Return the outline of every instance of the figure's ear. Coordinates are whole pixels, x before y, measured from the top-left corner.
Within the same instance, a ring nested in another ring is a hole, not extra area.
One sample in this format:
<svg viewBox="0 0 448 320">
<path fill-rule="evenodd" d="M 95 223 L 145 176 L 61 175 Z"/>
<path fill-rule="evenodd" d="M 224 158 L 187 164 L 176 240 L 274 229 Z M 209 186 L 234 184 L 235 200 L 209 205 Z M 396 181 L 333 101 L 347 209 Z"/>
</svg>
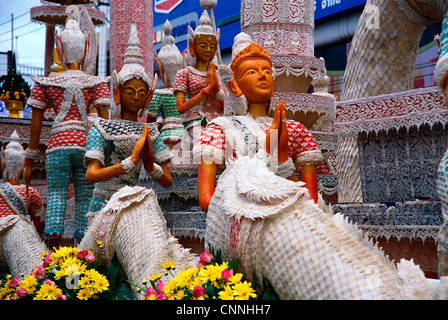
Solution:
<svg viewBox="0 0 448 320">
<path fill-rule="evenodd" d="M 243 93 L 240 88 L 238 84 L 235 79 L 233 79 L 227 83 L 228 88 L 231 93 L 236 97 L 240 97 Z"/>
<path fill-rule="evenodd" d="M 88 54 L 89 56 L 90 50 L 90 40 L 91 34 L 89 33 L 91 32 L 87 33 L 85 40 L 85 46 L 84 55 L 81 64 L 83 69 L 85 70 L 86 68 L 85 63 L 86 65 Z"/>
<path fill-rule="evenodd" d="M 121 103 L 120 97 L 120 93 L 118 88 L 113 88 L 113 95 L 114 101 L 117 105 Z"/>
<path fill-rule="evenodd" d="M 62 42 L 61 44 L 60 36 L 58 35 L 55 36 L 56 42 L 56 47 L 61 65 L 65 70 L 66 66 L 66 62 L 65 55 L 63 49 Z"/>
<path fill-rule="evenodd" d="M 189 51 L 191 56 L 194 57 L 195 55 L 195 50 L 196 40 L 194 41 L 189 43 Z"/>
</svg>

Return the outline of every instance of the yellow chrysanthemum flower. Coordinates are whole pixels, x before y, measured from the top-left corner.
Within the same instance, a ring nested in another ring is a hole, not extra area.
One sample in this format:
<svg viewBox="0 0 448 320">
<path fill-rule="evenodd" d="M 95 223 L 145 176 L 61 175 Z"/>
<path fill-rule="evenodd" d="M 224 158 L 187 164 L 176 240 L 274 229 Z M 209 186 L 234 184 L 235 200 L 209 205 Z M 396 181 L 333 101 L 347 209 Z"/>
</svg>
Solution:
<svg viewBox="0 0 448 320">
<path fill-rule="evenodd" d="M 91 288 L 93 284 L 92 285 L 90 277 L 86 276 L 84 276 L 79 280 L 79 284 L 80 288 Z"/>
<path fill-rule="evenodd" d="M 185 293 L 184 290 L 180 290 L 176 293 L 175 298 L 175 300 L 181 300 L 185 297 Z"/>
<path fill-rule="evenodd" d="M 108 281 L 105 277 L 101 276 L 96 280 L 94 285 L 93 288 L 98 292 L 102 292 L 108 290 L 109 286 L 109 282 Z"/>
<path fill-rule="evenodd" d="M 234 300 L 234 292 L 230 285 L 226 285 L 223 290 L 218 293 L 219 298 L 222 300 Z"/>
<path fill-rule="evenodd" d="M 245 282 L 235 284 L 234 288 L 235 292 L 235 300 L 249 300 L 249 298 L 256 298 L 257 296 L 254 291 L 251 284 L 246 281 L 243 281 Z"/>
<path fill-rule="evenodd" d="M 243 274 L 241 273 L 236 273 L 236 274 L 230 277 L 229 278 L 229 283 L 232 284 L 236 284 L 240 282 L 243 276 Z"/>
<path fill-rule="evenodd" d="M 63 294 L 62 290 L 54 285 L 47 284 L 43 284 L 39 290 L 38 292 L 37 290 L 36 296 L 33 300 L 55 300 L 58 296 Z"/>
<path fill-rule="evenodd" d="M 82 289 L 78 292 L 77 297 L 80 300 L 87 300 L 89 299 L 91 295 L 91 291 L 89 289 L 85 288 L 86 289 Z"/>
<path fill-rule="evenodd" d="M 167 262 L 162 264 L 162 268 L 166 270 L 168 270 L 172 269 L 175 265 L 171 260 Z"/>
<path fill-rule="evenodd" d="M 48 251 L 44 251 L 44 252 L 40 254 L 41 260 L 44 260 L 48 253 Z"/>
<path fill-rule="evenodd" d="M 158 273 L 154 275 L 150 278 L 148 278 L 148 281 L 156 281 L 160 279 L 160 273 Z"/>
<path fill-rule="evenodd" d="M 56 270 L 55 275 L 55 280 L 58 280 L 65 276 L 65 270 L 59 269 L 61 270 Z"/>
<path fill-rule="evenodd" d="M 29 275 L 21 281 L 21 282 L 17 289 L 26 289 L 28 294 L 33 294 L 36 290 L 36 286 L 38 282 L 38 280 L 33 276 Z"/>
</svg>

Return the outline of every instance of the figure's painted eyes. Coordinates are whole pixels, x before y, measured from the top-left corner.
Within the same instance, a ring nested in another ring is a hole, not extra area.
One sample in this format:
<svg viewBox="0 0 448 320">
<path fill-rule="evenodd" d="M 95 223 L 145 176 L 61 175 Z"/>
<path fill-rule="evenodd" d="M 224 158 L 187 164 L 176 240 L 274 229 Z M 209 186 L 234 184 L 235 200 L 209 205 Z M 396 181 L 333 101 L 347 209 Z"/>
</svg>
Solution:
<svg viewBox="0 0 448 320">
<path fill-rule="evenodd" d="M 254 69 L 250 69 L 246 71 L 245 74 L 246 75 L 252 75 L 256 74 L 256 71 Z"/>
</svg>

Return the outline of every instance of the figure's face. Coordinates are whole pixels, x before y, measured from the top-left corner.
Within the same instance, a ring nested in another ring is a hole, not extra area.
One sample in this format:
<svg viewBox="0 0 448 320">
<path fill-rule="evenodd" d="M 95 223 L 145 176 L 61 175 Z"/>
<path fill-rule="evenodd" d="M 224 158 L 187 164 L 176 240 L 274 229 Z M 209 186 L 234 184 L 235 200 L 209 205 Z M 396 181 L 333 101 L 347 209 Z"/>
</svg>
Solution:
<svg viewBox="0 0 448 320">
<path fill-rule="evenodd" d="M 267 103 L 274 93 L 274 88 L 275 82 L 273 77 L 271 64 L 268 60 L 260 58 L 254 58 L 245 60 L 240 63 L 235 71 L 235 79 L 240 89 L 245 96 L 248 102 L 255 103 Z"/>
<path fill-rule="evenodd" d="M 148 96 L 149 89 L 147 84 L 143 80 L 134 78 L 127 81 L 119 88 L 121 108 L 127 109 L 133 112 L 138 112 L 142 108 L 143 108 L 145 103 Z"/>
<path fill-rule="evenodd" d="M 217 43 L 215 37 L 212 36 L 208 37 L 203 36 L 198 38 L 195 41 L 195 52 L 197 60 L 204 62 L 208 62 L 212 60 L 213 60 L 214 57 L 217 50 Z"/>
</svg>

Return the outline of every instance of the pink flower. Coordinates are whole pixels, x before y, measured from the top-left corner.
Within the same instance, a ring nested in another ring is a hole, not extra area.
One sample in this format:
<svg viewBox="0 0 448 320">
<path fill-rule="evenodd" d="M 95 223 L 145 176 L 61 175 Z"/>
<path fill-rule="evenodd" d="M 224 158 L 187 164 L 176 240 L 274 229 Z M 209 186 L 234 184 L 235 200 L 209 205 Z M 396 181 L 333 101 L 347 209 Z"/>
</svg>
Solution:
<svg viewBox="0 0 448 320">
<path fill-rule="evenodd" d="M 18 277 L 14 277 L 9 284 L 10 289 L 11 288 L 15 288 L 20 285 L 20 281 Z"/>
<path fill-rule="evenodd" d="M 232 269 L 230 270 L 226 268 L 227 269 L 224 269 L 221 273 L 221 280 L 225 282 L 227 282 L 229 278 L 229 277 L 233 276 L 233 271 Z"/>
<path fill-rule="evenodd" d="M 201 286 L 195 286 L 193 290 L 193 296 L 196 298 L 202 297 L 204 294 L 205 289 Z"/>
<path fill-rule="evenodd" d="M 51 261 L 51 253 L 48 253 L 45 258 L 43 264 L 44 269 L 45 267 L 49 266 L 49 265 Z"/>
<path fill-rule="evenodd" d="M 89 254 L 89 251 L 87 250 L 83 250 L 78 252 L 74 255 L 77 257 L 82 260 L 86 258 Z"/>
<path fill-rule="evenodd" d="M 199 256 L 200 260 L 200 262 L 207 264 L 211 261 L 213 257 L 209 251 L 208 248 L 206 251 Z"/>
<path fill-rule="evenodd" d="M 27 290 L 23 288 L 21 289 L 17 289 L 16 291 L 16 295 L 21 298 L 25 297 L 26 296 Z"/>
<path fill-rule="evenodd" d="M 67 300 L 67 299 L 66 295 L 60 295 L 55 299 L 58 300 Z"/>
<path fill-rule="evenodd" d="M 43 266 L 41 265 L 33 269 L 33 270 L 30 274 L 35 277 L 35 278 L 39 280 L 43 278 L 43 277 L 46 273 L 46 272 Z"/>
<path fill-rule="evenodd" d="M 95 255 L 94 257 L 93 253 L 89 253 L 85 258 L 87 262 L 91 263 L 95 261 Z"/>
<path fill-rule="evenodd" d="M 162 280 L 159 280 L 155 287 L 156 287 L 157 292 L 159 293 L 163 293 L 163 290 L 165 285 Z"/>
<path fill-rule="evenodd" d="M 160 294 L 156 296 L 155 300 L 165 300 L 166 298 L 166 296 L 164 294 Z"/>
<path fill-rule="evenodd" d="M 152 295 L 157 296 L 158 294 L 158 292 L 152 288 L 150 288 L 145 291 L 146 297 L 150 297 Z"/>
<path fill-rule="evenodd" d="M 43 284 L 54 285 L 56 284 L 51 280 L 48 279 L 44 281 Z"/>
</svg>

